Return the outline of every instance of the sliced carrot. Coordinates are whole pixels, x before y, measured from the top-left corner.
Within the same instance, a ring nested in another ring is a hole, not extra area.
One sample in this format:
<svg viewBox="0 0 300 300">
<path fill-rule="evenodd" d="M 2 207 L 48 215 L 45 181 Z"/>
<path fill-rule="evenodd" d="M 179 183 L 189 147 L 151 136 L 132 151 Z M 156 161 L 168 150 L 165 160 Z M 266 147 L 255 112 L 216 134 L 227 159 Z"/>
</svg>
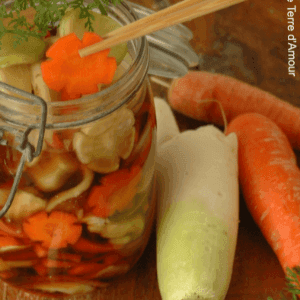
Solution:
<svg viewBox="0 0 300 300">
<path fill-rule="evenodd" d="M 103 244 L 99 243 L 92 242 L 86 239 L 81 237 L 73 246 L 74 249 L 78 251 L 90 253 L 104 253 L 116 250 L 118 247 L 108 242 L 104 243 Z"/>
<path fill-rule="evenodd" d="M 51 59 L 42 63 L 41 66 L 43 78 L 48 87 L 54 90 L 62 93 L 62 100 L 67 100 L 79 98 L 82 95 L 90 94 L 98 92 L 98 83 L 107 84 L 111 83 L 117 67 L 116 60 L 112 57 L 108 57 L 109 49 L 107 49 L 83 58 L 79 56 L 78 50 L 85 47 L 93 44 L 102 40 L 102 38 L 96 34 L 91 32 L 85 32 L 82 41 L 73 33 L 61 38 L 48 49 L 46 56 Z"/>
<path fill-rule="evenodd" d="M 58 134 L 59 133 L 54 132 L 52 136 L 52 140 L 50 145 L 49 141 L 48 143 L 52 148 L 57 149 L 64 149 L 64 145 L 63 141 Z"/>
<path fill-rule="evenodd" d="M 0 236 L 10 236 L 7 232 L 0 230 Z"/>
<path fill-rule="evenodd" d="M 115 263 L 121 259 L 123 258 L 120 254 L 114 253 L 109 253 L 101 257 L 101 261 L 97 262 L 80 262 L 82 263 L 76 265 L 72 268 L 68 270 L 68 274 L 73 275 L 84 275 L 88 274 L 97 273 L 102 270 Z"/>
<path fill-rule="evenodd" d="M 8 270 L 0 272 L 0 278 L 5 279 L 3 280 L 7 279 L 17 276 L 18 276 L 18 271 L 14 270 Z"/>
<path fill-rule="evenodd" d="M 23 238 L 26 237 L 22 230 L 22 229 L 19 228 L 12 224 L 9 224 L 3 220 L 0 219 L 0 230 L 8 235 L 19 238 Z"/>
<path fill-rule="evenodd" d="M 90 262 L 92 263 L 85 262 L 87 263 L 82 263 L 73 267 L 74 268 L 69 269 L 68 272 L 69 275 L 84 275 L 92 273 L 97 272 L 101 269 L 105 268 L 104 266 L 98 263 L 96 263 Z"/>
<path fill-rule="evenodd" d="M 201 121 L 223 126 L 224 122 L 219 105 L 214 101 L 206 102 L 202 101 L 208 99 L 217 100 L 222 106 L 225 112 L 227 121 L 229 122 L 239 115 L 247 113 L 259 113 L 273 120 L 285 133 L 288 137 L 292 146 L 296 149 L 300 149 L 300 137 L 299 133 L 300 129 L 300 108 L 280 99 L 269 93 L 251 85 L 231 77 L 219 74 L 200 71 L 192 71 L 181 78 L 175 79 L 172 83 L 168 93 L 168 100 L 171 106 L 177 111 L 183 114 Z"/>
<path fill-rule="evenodd" d="M 41 258 L 42 257 L 46 257 L 48 254 L 48 248 L 46 248 L 39 244 L 35 244 L 33 247 L 33 249 L 37 256 Z"/>
<path fill-rule="evenodd" d="M 82 227 L 78 222 L 77 217 L 71 214 L 63 212 L 58 211 L 54 211 L 49 215 L 45 212 L 40 212 L 28 218 L 23 224 L 23 229 L 29 238 L 35 241 L 41 241 L 43 247 L 56 249 L 66 247 L 70 244 L 75 244 L 81 235 Z"/>
<path fill-rule="evenodd" d="M 10 236 L 0 236 L 0 251 L 2 247 L 3 248 L 10 246 L 20 246 L 23 244 L 15 238 Z"/>
<path fill-rule="evenodd" d="M 33 250 L 32 252 L 32 248 L 26 248 L 28 249 L 21 248 L 20 249 L 16 249 L 11 251 L 6 251 L 8 252 L 1 253 L 1 258 L 5 261 L 30 261 L 37 260 L 38 257 L 37 256 Z"/>
<path fill-rule="evenodd" d="M 239 174 L 242 191 L 248 208 L 254 220 L 258 225 L 263 234 L 277 256 L 281 265 L 285 272 L 287 267 L 292 268 L 300 265 L 300 218 L 299 214 L 300 208 L 300 171 L 297 165 L 296 157 L 289 142 L 287 137 L 283 132 L 273 121 L 259 114 L 244 114 L 231 121 L 227 129 L 227 133 L 234 132 L 237 134 L 239 145 L 238 155 L 239 169 Z"/>
<path fill-rule="evenodd" d="M 34 268 L 38 275 L 39 274 L 40 276 L 44 276 L 48 274 L 49 270 L 46 266 L 41 263 L 34 265 Z"/>
<path fill-rule="evenodd" d="M 137 184 L 139 183 L 141 176 L 141 167 L 137 166 L 133 166 L 130 170 L 128 169 L 121 169 L 117 171 L 104 176 L 101 180 L 102 185 L 93 187 L 87 201 L 88 206 L 92 208 L 92 213 L 99 217 L 105 218 L 111 216 L 117 211 L 121 211 L 128 207 L 133 199 L 136 193 L 137 189 Z"/>
<path fill-rule="evenodd" d="M 44 38 L 48 38 L 52 36 L 50 31 L 48 30 L 45 36 L 44 37 Z"/>
</svg>

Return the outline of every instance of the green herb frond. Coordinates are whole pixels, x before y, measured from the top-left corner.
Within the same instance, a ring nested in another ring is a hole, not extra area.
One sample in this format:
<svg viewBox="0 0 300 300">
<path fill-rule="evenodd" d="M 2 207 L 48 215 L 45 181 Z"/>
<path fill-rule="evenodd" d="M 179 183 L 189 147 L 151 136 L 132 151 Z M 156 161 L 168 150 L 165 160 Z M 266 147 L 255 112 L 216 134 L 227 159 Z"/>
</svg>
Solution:
<svg viewBox="0 0 300 300">
<path fill-rule="evenodd" d="M 300 267 L 294 267 L 293 269 L 287 268 L 286 275 L 286 286 L 280 294 L 280 300 L 298 300 L 298 294 L 300 297 L 300 280 L 299 282 L 300 276 Z M 289 299 L 284 295 L 288 294 L 293 297 L 291 298 Z M 273 300 L 273 298 L 268 296 L 267 300 Z"/>
<path fill-rule="evenodd" d="M 65 14 L 68 8 L 80 8 L 80 18 L 86 18 L 85 26 L 89 31 L 93 31 L 92 21 L 94 20 L 94 16 L 89 11 L 95 8 L 98 8 L 102 14 L 107 14 L 107 7 L 111 2 L 114 6 L 118 4 L 123 0 L 95 0 L 89 4 L 84 3 L 84 0 L 38 0 L 38 2 L 34 0 L 16 0 L 8 11 L 5 5 L 5 0 L 0 0 L 0 40 L 7 33 L 14 33 L 16 40 L 16 44 L 20 44 L 23 40 L 28 40 L 28 36 L 43 37 L 46 35 L 48 30 L 56 26 L 61 19 Z M 34 20 L 34 23 L 29 23 L 24 16 L 20 13 L 30 7 L 34 8 L 36 12 Z M 8 18 L 12 19 L 9 23 L 7 29 L 4 25 L 3 20 L 8 19 Z M 1 47 L 1 40 L 0 45 Z"/>
</svg>

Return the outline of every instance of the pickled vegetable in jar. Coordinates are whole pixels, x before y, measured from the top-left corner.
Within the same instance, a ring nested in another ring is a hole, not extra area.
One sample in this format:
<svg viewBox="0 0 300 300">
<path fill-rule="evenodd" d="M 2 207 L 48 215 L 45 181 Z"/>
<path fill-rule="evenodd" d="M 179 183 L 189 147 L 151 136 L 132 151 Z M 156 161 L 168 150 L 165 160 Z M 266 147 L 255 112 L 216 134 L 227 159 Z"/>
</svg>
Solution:
<svg viewBox="0 0 300 300">
<path fill-rule="evenodd" d="M 58 297 L 87 297 L 79 299 L 94 299 L 98 288 L 104 287 L 129 271 L 143 253 L 151 233 L 155 214 L 154 183 L 154 170 L 156 131 L 155 113 L 152 94 L 147 74 L 149 58 L 147 40 L 142 38 L 114 47 L 103 59 L 107 68 L 98 72 L 96 63 L 91 59 L 88 72 L 77 68 L 80 61 L 62 44 L 55 44 L 61 39 L 72 37 L 75 45 L 90 41 L 86 36 L 76 10 L 70 10 L 52 36 L 44 38 L 46 55 L 27 53 L 17 59 L 2 47 L 2 54 L 7 64 L 0 69 L 0 80 L 8 85 L 0 84 L 0 124 L 2 139 L 7 143 L 0 146 L 0 208 L 4 207 L 13 187 L 22 159 L 26 157 L 16 192 L 10 207 L 0 221 L 0 289 L 10 291 L 7 299 L 26 298 L 28 294 L 46 299 Z M 135 17 L 126 4 L 109 8 L 109 16 L 101 16 L 99 12 L 93 12 L 98 26 L 93 34 L 105 34 L 104 28 L 111 29 L 134 21 Z M 43 110 L 29 94 L 42 98 L 47 104 L 45 131 L 41 135 L 41 122 Z M 42 139 L 40 154 L 31 158 L 33 150 Z M 67 63 L 60 60 L 67 50 L 69 57 Z M 88 79 L 83 83 L 79 73 L 83 72 Z M 103 79 L 94 81 L 94 74 Z M 57 59 L 53 56 L 54 52 L 59 54 Z M 8 36 L 7 45 L 11 42 Z"/>
</svg>

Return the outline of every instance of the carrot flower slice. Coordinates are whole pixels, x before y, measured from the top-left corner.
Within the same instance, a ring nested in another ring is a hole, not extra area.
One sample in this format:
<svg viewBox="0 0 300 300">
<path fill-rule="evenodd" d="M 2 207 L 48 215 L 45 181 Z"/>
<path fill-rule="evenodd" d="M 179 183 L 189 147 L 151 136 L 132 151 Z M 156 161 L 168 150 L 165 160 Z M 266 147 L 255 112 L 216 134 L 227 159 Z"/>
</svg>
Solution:
<svg viewBox="0 0 300 300">
<path fill-rule="evenodd" d="M 31 240 L 38 241 L 42 242 L 42 246 L 48 248 L 52 248 L 56 249 L 66 247 L 70 244 L 75 244 L 81 235 L 82 229 L 81 225 L 76 223 L 78 218 L 73 215 L 68 213 L 58 211 L 54 211 L 49 215 L 44 211 L 36 214 L 27 219 L 23 224 L 23 229 L 26 234 Z"/>
<path fill-rule="evenodd" d="M 42 63 L 41 67 L 43 78 L 48 87 L 62 94 L 62 100 L 68 100 L 75 99 L 87 94 L 98 92 L 98 84 L 111 84 L 117 66 L 115 58 L 108 56 L 110 49 L 107 49 L 83 58 L 80 57 L 78 50 L 85 47 L 101 41 L 103 39 L 96 34 L 91 32 L 85 32 L 82 41 L 77 37 L 75 33 L 70 34 L 61 38 L 48 49 L 46 56 L 51 59 Z"/>
</svg>

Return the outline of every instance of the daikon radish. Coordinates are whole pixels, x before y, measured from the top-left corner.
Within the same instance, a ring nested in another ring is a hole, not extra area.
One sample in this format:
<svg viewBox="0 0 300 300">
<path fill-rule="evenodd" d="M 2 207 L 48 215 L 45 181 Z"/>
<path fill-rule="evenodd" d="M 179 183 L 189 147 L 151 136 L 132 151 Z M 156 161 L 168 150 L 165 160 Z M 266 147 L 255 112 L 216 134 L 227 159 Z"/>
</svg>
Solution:
<svg viewBox="0 0 300 300">
<path fill-rule="evenodd" d="M 157 144 L 158 146 L 169 140 L 173 137 L 179 134 L 179 129 L 175 118 L 171 108 L 167 102 L 161 98 L 155 97 L 154 100 L 156 114 L 157 128 Z"/>
<path fill-rule="evenodd" d="M 225 135 L 212 124 L 195 130 L 185 131 L 158 147 L 156 164 L 158 189 L 157 240 L 157 269 L 159 288 L 163 300 L 181 300 L 212 299 L 219 300 L 224 299 L 227 293 L 232 273 L 238 230 L 239 206 L 239 197 L 237 151 L 237 139 L 235 134 Z"/>
</svg>

